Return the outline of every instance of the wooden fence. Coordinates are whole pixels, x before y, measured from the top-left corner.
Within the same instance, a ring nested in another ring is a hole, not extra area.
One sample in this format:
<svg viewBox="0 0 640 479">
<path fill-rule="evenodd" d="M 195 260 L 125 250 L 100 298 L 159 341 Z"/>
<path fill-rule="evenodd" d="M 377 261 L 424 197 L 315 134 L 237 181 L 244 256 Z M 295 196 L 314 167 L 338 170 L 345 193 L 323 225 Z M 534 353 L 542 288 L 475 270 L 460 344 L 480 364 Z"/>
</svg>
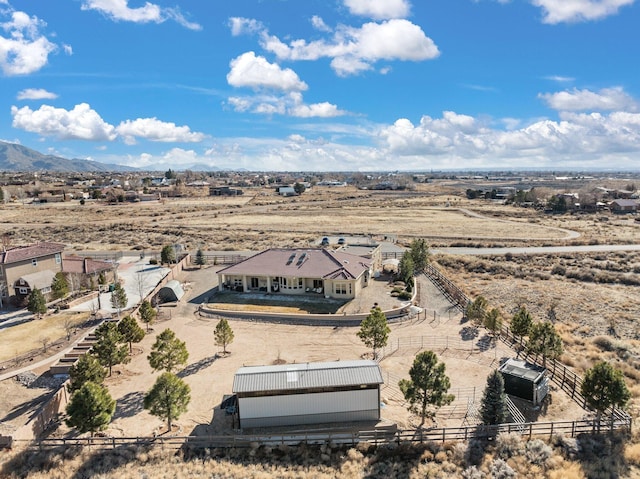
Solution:
<svg viewBox="0 0 640 479">
<path fill-rule="evenodd" d="M 363 443 L 374 445 L 458 441 L 491 438 L 503 433 L 516 433 L 527 439 L 536 438 L 552 439 L 556 435 L 575 437 L 582 434 L 594 434 L 599 431 L 597 423 L 593 420 L 523 423 L 510 423 L 492 426 L 471 426 L 406 430 L 383 429 L 358 431 L 350 430 L 329 432 L 315 431 L 275 435 L 249 435 L 243 434 L 220 436 L 99 437 L 59 438 L 52 438 L 24 444 L 27 449 L 38 450 L 66 449 L 70 447 L 89 447 L 93 450 L 110 450 L 126 447 L 157 447 L 171 449 L 191 448 L 195 449 L 210 448 L 256 448 L 260 446 L 276 447 L 281 445 L 322 444 L 329 443 L 347 445 Z M 624 420 L 614 419 L 613 423 L 607 423 L 606 430 L 628 430 L 630 423 Z M 20 446 L 20 441 L 14 441 L 14 446 Z"/>
</svg>

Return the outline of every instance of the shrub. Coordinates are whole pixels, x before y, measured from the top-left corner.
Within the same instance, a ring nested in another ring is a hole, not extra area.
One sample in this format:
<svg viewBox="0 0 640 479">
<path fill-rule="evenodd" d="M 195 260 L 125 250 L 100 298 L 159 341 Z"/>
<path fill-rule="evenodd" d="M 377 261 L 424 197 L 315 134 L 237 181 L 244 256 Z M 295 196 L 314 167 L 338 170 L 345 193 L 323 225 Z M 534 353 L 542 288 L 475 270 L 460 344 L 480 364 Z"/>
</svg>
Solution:
<svg viewBox="0 0 640 479">
<path fill-rule="evenodd" d="M 516 433 L 500 433 L 496 440 L 496 452 L 499 457 L 505 459 L 521 454 L 523 451 L 523 444 L 521 436 Z"/>
<path fill-rule="evenodd" d="M 553 455 L 553 451 L 551 447 L 539 439 L 534 439 L 527 442 L 525 448 L 525 456 L 529 462 L 533 464 L 542 466 L 546 466 L 548 462 Z"/>
<path fill-rule="evenodd" d="M 412 294 L 408 291 L 403 291 L 399 293 L 397 297 L 400 299 L 405 300 L 409 300 L 412 298 Z"/>
<path fill-rule="evenodd" d="M 475 466 L 470 466 L 469 468 L 465 469 L 462 473 L 462 478 L 465 479 L 484 479 L 485 475 L 482 471 L 481 471 Z"/>
<path fill-rule="evenodd" d="M 516 473 L 503 459 L 497 459 L 492 462 L 490 469 L 492 479 L 507 479 L 516 477 Z"/>
</svg>

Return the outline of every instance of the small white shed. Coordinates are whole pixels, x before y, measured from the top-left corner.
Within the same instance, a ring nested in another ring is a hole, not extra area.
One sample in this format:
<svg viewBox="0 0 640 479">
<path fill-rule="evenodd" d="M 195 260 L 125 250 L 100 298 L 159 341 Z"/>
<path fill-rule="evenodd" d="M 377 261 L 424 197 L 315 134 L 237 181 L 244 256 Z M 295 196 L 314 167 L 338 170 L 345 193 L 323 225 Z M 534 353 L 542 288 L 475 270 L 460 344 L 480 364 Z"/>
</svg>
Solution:
<svg viewBox="0 0 640 479">
<path fill-rule="evenodd" d="M 378 421 L 380 417 L 380 385 L 384 383 L 379 366 L 375 361 L 367 360 L 329 362 L 243 367 L 236 372 L 233 385 L 233 391 L 237 396 L 240 427 L 245 428 L 359 421 Z"/>
</svg>

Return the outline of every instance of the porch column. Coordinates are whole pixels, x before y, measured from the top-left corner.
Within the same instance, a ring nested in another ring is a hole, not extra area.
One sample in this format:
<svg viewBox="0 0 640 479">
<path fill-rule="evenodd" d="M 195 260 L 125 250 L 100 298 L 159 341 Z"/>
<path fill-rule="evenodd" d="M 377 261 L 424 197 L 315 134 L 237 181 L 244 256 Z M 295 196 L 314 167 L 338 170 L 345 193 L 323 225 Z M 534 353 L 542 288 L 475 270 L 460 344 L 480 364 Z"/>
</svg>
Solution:
<svg viewBox="0 0 640 479">
<path fill-rule="evenodd" d="M 267 276 L 267 292 L 270 293 L 272 292 L 272 284 L 271 277 L 269 276 Z"/>
<path fill-rule="evenodd" d="M 248 286 L 247 279 L 246 275 L 243 275 L 242 279 L 243 287 L 243 291 L 245 292 L 249 292 L 249 288 Z"/>
<path fill-rule="evenodd" d="M 224 290 L 225 275 L 223 274 L 218 274 L 218 291 L 221 292 Z"/>
</svg>

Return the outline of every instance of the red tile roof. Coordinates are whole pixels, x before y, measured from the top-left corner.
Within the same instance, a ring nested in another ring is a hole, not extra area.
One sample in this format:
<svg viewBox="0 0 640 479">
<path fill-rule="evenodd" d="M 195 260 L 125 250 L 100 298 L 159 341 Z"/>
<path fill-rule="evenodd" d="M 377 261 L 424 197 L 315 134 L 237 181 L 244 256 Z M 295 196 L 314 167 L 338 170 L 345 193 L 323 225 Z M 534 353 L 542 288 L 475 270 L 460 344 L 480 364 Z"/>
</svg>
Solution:
<svg viewBox="0 0 640 479">
<path fill-rule="evenodd" d="M 36 259 L 45 256 L 50 256 L 56 253 L 62 253 L 65 247 L 64 244 L 49 242 L 42 242 L 31 245 L 16 247 L 0 252 L 0 263 L 5 264 L 9 264 L 32 259 Z"/>
<path fill-rule="evenodd" d="M 115 263 L 104 261 L 95 260 L 88 258 L 84 258 L 77 256 L 68 256 L 63 259 L 62 271 L 66 273 L 75 273 L 92 274 L 113 269 Z"/>
<path fill-rule="evenodd" d="M 218 272 L 223 274 L 242 275 L 262 275 L 292 277 L 338 279 L 355 279 L 359 277 L 370 268 L 371 260 L 355 255 L 324 249 L 269 249 L 246 259 L 241 262 L 223 269 Z"/>
</svg>

